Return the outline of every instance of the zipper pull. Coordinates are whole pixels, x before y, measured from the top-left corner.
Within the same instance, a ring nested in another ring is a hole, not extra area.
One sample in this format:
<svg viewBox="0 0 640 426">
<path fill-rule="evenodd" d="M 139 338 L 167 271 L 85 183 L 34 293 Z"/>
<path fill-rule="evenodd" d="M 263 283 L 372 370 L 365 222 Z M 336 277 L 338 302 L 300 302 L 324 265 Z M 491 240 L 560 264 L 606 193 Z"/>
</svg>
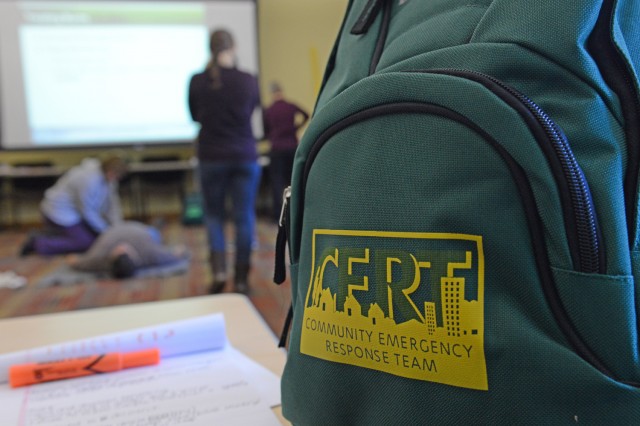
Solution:
<svg viewBox="0 0 640 426">
<path fill-rule="evenodd" d="M 283 190 L 283 202 L 278 225 L 278 230 L 275 251 L 274 283 L 281 284 L 286 280 L 286 264 L 285 259 L 286 251 L 288 218 L 289 202 L 291 194 L 291 187 L 289 186 Z"/>
<path fill-rule="evenodd" d="M 369 0 L 365 6 L 356 22 L 352 28 L 350 32 L 353 35 L 361 35 L 366 33 L 375 20 L 380 10 L 384 0 Z"/>
</svg>

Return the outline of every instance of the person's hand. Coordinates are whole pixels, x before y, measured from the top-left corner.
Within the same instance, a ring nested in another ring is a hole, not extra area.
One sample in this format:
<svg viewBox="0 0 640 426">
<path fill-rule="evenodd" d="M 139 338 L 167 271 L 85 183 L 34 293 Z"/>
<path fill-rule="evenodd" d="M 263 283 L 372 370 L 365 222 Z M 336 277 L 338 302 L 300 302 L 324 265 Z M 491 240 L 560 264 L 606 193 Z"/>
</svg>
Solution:
<svg viewBox="0 0 640 426">
<path fill-rule="evenodd" d="M 65 260 L 68 265 L 74 266 L 78 261 L 79 256 L 76 254 L 70 254 L 66 256 Z"/>
</svg>

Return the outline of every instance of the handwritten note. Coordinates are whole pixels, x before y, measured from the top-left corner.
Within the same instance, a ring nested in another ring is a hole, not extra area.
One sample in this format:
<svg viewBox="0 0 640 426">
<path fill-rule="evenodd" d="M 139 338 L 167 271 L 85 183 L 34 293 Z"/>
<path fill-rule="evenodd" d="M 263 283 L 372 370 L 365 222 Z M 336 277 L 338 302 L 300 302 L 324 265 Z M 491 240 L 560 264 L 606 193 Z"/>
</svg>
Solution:
<svg viewBox="0 0 640 426">
<path fill-rule="evenodd" d="M 280 424 L 270 408 L 273 403 L 279 403 L 279 379 L 231 347 L 216 351 L 205 352 L 162 360 L 160 365 L 120 371 L 121 372 L 41 384 L 24 388 L 11 389 L 6 385 L 0 386 L 0 417 L 4 426 L 166 426 L 183 425 L 208 426 L 216 424 L 232 425 L 263 425 L 268 426 Z"/>
</svg>

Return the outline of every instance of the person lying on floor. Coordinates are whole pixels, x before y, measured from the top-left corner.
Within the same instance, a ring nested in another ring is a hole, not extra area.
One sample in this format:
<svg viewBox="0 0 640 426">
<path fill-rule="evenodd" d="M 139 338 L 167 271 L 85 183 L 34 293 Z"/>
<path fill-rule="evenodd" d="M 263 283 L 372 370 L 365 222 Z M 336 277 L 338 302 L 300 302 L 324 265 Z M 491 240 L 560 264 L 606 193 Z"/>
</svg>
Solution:
<svg viewBox="0 0 640 426">
<path fill-rule="evenodd" d="M 156 228 L 137 222 L 127 221 L 112 226 L 103 232 L 95 241 L 85 254 L 72 254 L 67 257 L 67 262 L 73 269 L 90 272 L 104 272 L 109 273 L 116 278 L 127 278 L 133 276 L 142 269 L 171 265 L 184 261 L 190 256 L 186 247 L 181 245 L 170 247 L 162 244 L 160 233 Z"/>
</svg>

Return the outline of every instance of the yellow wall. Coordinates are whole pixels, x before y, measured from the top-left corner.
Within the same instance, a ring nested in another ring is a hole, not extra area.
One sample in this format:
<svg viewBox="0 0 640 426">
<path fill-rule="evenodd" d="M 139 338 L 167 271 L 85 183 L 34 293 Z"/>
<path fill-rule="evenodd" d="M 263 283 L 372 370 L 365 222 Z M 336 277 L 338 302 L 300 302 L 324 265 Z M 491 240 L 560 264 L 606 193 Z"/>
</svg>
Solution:
<svg viewBox="0 0 640 426">
<path fill-rule="evenodd" d="M 332 48 L 346 8 L 347 0 L 261 0 L 259 4 L 261 67 L 261 82 L 263 103 L 269 103 L 268 86 L 273 79 L 279 81 L 283 87 L 287 98 L 301 105 L 311 113 L 324 72 L 325 65 Z"/>
<path fill-rule="evenodd" d="M 326 62 L 339 28 L 348 0 L 258 0 L 258 8 L 260 59 L 261 74 L 260 79 L 263 103 L 269 104 L 268 87 L 270 81 L 278 80 L 282 85 L 288 98 L 298 103 L 310 112 L 313 107 Z M 0 152 L 0 162 L 8 163 L 49 160 L 61 165 L 72 165 L 78 163 L 82 157 L 101 154 L 102 150 L 58 150 L 54 151 Z M 145 148 L 144 151 L 128 151 L 133 160 L 143 155 L 177 154 L 184 158 L 192 156 L 192 148 Z"/>
</svg>

